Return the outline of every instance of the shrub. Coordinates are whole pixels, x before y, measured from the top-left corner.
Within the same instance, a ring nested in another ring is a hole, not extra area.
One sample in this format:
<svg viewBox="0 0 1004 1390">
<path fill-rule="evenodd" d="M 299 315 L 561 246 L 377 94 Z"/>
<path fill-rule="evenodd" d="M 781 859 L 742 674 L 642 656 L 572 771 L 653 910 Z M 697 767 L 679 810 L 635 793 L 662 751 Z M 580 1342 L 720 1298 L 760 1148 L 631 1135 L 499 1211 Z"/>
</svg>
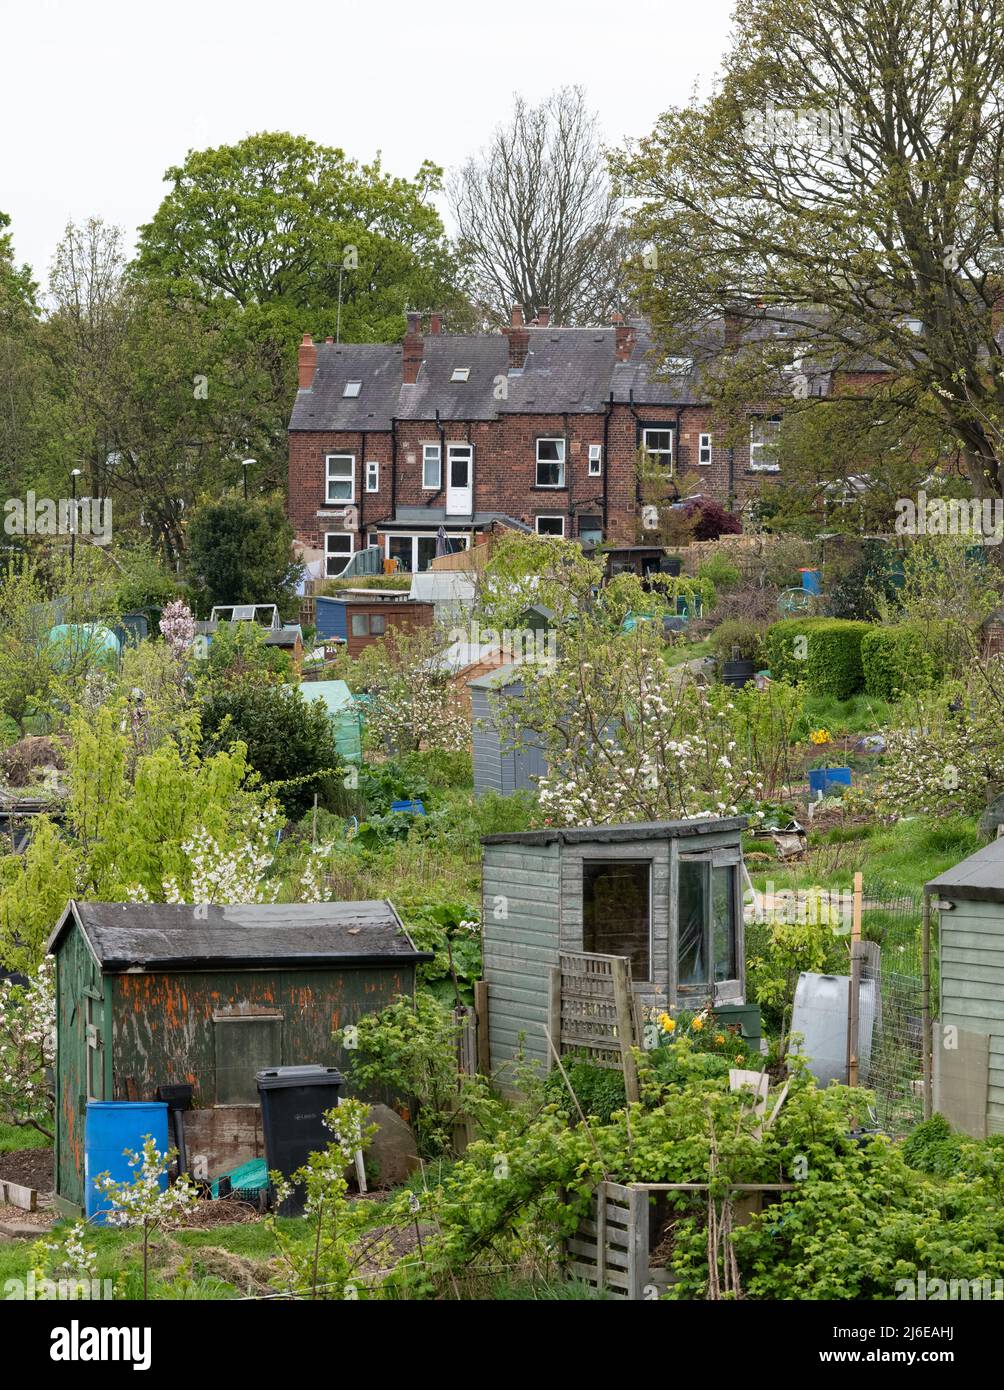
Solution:
<svg viewBox="0 0 1004 1390">
<path fill-rule="evenodd" d="M 946 632 L 943 624 L 927 625 L 915 622 L 886 627 L 874 627 L 864 635 L 861 644 L 861 658 L 866 693 L 880 698 L 894 700 L 907 691 L 931 688 L 940 683 L 945 674 L 944 655 Z"/>
<path fill-rule="evenodd" d="M 762 651 L 762 633 L 750 624 L 739 620 L 730 620 L 721 623 L 711 636 L 711 645 L 716 656 L 721 662 L 740 660 L 758 662 Z"/>
<path fill-rule="evenodd" d="M 733 589 L 739 585 L 741 578 L 740 570 L 728 559 L 726 555 L 719 551 L 703 561 L 698 570 L 698 578 L 710 580 L 714 584 L 716 591 L 720 592 Z"/>
<path fill-rule="evenodd" d="M 861 645 L 864 637 L 871 629 L 866 622 L 826 618 L 792 618 L 773 624 L 767 631 L 764 645 L 773 678 L 805 683 L 812 693 L 845 699 L 859 691 L 863 684 Z"/>
<path fill-rule="evenodd" d="M 716 540 L 721 534 L 740 534 L 743 526 L 738 515 L 728 511 L 715 499 L 702 497 L 687 503 L 685 510 L 688 517 L 693 523 L 692 539 L 696 541 Z"/>
</svg>

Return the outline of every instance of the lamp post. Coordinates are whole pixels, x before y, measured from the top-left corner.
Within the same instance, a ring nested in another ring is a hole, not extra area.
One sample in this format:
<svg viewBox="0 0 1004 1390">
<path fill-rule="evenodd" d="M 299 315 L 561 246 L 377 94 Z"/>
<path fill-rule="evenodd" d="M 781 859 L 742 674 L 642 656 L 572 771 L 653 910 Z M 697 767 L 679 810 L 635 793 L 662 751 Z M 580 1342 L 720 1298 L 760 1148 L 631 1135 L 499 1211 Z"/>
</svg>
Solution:
<svg viewBox="0 0 1004 1390">
<path fill-rule="evenodd" d="M 75 549 L 77 522 L 76 500 L 77 496 L 77 480 L 83 470 L 74 467 L 71 471 L 71 485 L 72 505 L 70 522 L 71 532 L 71 546 L 70 550 L 71 568 L 71 574 L 75 567 Z"/>
<path fill-rule="evenodd" d="M 256 465 L 256 460 L 250 458 L 242 460 L 243 480 L 243 497 L 246 502 L 248 499 L 248 468 Z"/>
</svg>

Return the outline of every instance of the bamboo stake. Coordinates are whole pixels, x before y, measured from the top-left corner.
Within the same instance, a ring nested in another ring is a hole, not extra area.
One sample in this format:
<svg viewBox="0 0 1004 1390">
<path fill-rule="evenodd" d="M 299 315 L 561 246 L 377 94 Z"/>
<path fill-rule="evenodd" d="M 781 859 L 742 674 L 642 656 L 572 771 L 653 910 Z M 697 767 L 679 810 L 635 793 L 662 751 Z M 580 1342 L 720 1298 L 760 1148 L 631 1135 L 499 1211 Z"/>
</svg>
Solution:
<svg viewBox="0 0 1004 1390">
<path fill-rule="evenodd" d="M 848 1007 L 847 1064 L 847 1085 L 854 1087 L 858 1086 L 859 1059 L 861 956 L 862 887 L 863 877 L 861 872 L 856 872 L 854 877 L 849 996 Z"/>
</svg>

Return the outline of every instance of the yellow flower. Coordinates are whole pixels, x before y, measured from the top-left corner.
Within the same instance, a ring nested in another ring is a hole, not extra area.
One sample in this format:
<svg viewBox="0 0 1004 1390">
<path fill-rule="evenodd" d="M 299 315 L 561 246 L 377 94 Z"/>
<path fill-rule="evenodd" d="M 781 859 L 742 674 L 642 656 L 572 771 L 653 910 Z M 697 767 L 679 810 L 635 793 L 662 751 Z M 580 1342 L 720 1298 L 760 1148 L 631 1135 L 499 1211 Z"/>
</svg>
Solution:
<svg viewBox="0 0 1004 1390">
<path fill-rule="evenodd" d="M 671 1033 L 675 1031 L 676 1023 L 667 1013 L 663 1012 L 657 1017 L 657 1022 L 664 1032 Z"/>
<path fill-rule="evenodd" d="M 694 1031 L 701 1031 L 704 1027 L 704 1019 L 699 1016 L 693 1019 L 691 1025 Z"/>
<path fill-rule="evenodd" d="M 717 1045 L 724 1045 L 726 1040 L 724 1034 L 716 1034 L 714 1040 Z"/>
<path fill-rule="evenodd" d="M 809 736 L 812 743 L 817 745 L 821 745 L 829 742 L 831 738 L 830 732 L 824 726 L 811 731 Z"/>
</svg>

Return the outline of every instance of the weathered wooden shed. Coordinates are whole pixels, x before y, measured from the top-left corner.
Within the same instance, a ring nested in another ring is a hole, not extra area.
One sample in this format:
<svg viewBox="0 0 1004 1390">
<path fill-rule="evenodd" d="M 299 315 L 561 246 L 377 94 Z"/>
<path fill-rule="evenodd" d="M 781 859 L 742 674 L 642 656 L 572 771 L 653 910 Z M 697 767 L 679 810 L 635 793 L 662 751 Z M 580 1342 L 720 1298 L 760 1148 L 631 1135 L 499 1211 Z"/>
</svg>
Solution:
<svg viewBox="0 0 1004 1390">
<path fill-rule="evenodd" d="M 934 1028 L 933 1064 L 934 1107 L 957 1127 L 977 1137 L 1004 1132 L 1004 838 L 998 838 L 924 886 L 939 917 L 940 1014 Z"/>
<path fill-rule="evenodd" d="M 480 797 L 491 791 L 507 796 L 518 790 L 536 790 L 536 779 L 547 774 L 545 752 L 531 739 L 527 739 L 524 746 L 515 743 L 505 727 L 510 709 L 518 712 L 518 705 L 510 704 L 523 698 L 524 687 L 519 663 L 509 663 L 476 678 L 468 683 L 471 699 L 474 794 Z"/>
<path fill-rule="evenodd" d="M 483 919 L 484 977 L 488 992 L 489 1035 L 492 1070 L 509 1062 L 522 1044 L 526 1058 L 546 1062 L 551 972 L 562 952 L 582 952 L 625 957 L 629 960 L 637 1004 L 673 1010 L 744 1002 L 745 965 L 741 883 L 741 834 L 746 818 L 734 817 L 542 830 L 483 837 Z"/>
<path fill-rule="evenodd" d="M 88 1100 L 154 1100 L 157 1086 L 173 1082 L 193 1085 L 195 1107 L 237 1107 L 257 1104 L 255 1072 L 268 1066 L 305 1064 L 342 1065 L 342 1052 L 331 1033 L 414 989 L 416 964 L 432 955 L 417 951 L 392 904 L 384 900 L 317 904 L 206 906 L 70 902 L 48 943 L 56 961 L 57 1054 L 56 1069 L 56 1195 L 62 1210 L 78 1210 L 83 1204 L 84 1124 Z"/>
</svg>

